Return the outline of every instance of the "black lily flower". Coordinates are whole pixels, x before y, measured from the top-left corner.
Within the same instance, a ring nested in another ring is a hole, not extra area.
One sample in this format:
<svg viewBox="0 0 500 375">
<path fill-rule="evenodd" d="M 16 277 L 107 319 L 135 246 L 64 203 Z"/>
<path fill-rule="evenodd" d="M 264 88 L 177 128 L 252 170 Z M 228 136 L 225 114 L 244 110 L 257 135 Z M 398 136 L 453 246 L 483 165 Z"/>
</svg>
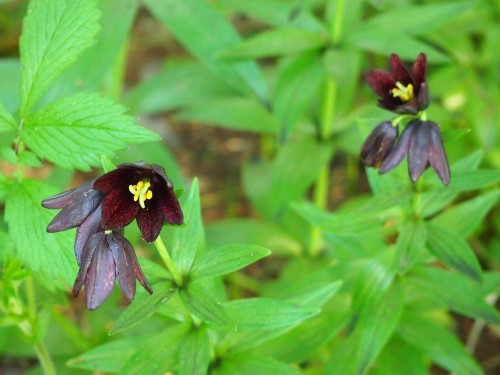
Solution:
<svg viewBox="0 0 500 375">
<path fill-rule="evenodd" d="M 42 201 L 42 207 L 52 209 L 62 209 L 47 226 L 47 231 L 51 233 L 55 232 L 64 231 L 81 225 L 87 218 L 91 214 L 92 214 L 101 203 L 104 195 L 92 188 L 93 181 L 81 186 L 48 198 Z"/>
<path fill-rule="evenodd" d="M 439 126 L 431 121 L 424 121 L 416 119 L 409 123 L 396 143 L 389 154 L 386 157 L 379 170 L 380 174 L 386 173 L 396 167 L 402 160 L 407 153 L 408 155 L 408 163 L 409 175 L 412 182 L 415 182 L 429 166 L 434 170 L 444 185 L 448 185 L 450 180 L 450 173 L 449 166 L 445 150 L 443 145 Z"/>
<path fill-rule="evenodd" d="M 424 53 L 419 54 L 410 71 L 403 63 L 397 54 L 392 54 L 390 58 L 390 63 L 391 71 L 375 70 L 369 71 L 366 76 L 367 81 L 376 94 L 381 97 L 377 104 L 383 108 L 401 114 L 416 114 L 427 107 L 429 103 L 429 97 L 428 86 L 426 82 L 426 57 Z"/>
<path fill-rule="evenodd" d="M 379 167 L 391 150 L 398 135 L 398 128 L 389 121 L 385 121 L 375 127 L 362 146 L 360 154 L 365 166 L 370 167 Z"/>
<path fill-rule="evenodd" d="M 85 285 L 86 297 L 86 305 L 89 310 L 94 310 L 100 306 L 113 290 L 115 279 L 118 280 L 120 287 L 126 298 L 130 301 L 134 299 L 136 288 L 135 278 L 137 278 L 143 287 L 151 294 L 153 292 L 142 271 L 138 262 L 132 246 L 128 240 L 123 237 L 123 230 L 115 231 L 101 231 L 94 234 L 88 239 L 83 250 L 79 272 L 75 281 L 73 288 L 73 295 L 76 297 L 83 286 Z"/>
<path fill-rule="evenodd" d="M 143 238 L 149 243 L 154 241 L 158 236 L 164 223 L 177 224 L 183 224 L 183 215 L 178 201 L 173 190 L 173 186 L 162 167 L 157 165 L 150 165 L 143 162 L 132 164 L 121 164 L 118 168 L 103 175 L 94 182 L 93 188 L 104 195 L 102 206 L 102 227 L 107 230 L 123 228 L 136 218 Z"/>
</svg>

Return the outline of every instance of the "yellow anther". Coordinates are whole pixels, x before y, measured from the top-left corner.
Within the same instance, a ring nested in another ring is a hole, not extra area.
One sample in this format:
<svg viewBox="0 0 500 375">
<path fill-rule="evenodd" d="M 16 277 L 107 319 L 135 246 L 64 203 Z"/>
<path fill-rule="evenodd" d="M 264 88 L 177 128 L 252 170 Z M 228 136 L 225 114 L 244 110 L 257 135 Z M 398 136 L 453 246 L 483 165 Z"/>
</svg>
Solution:
<svg viewBox="0 0 500 375">
<path fill-rule="evenodd" d="M 398 81 L 397 83 L 396 81 L 396 88 L 391 89 L 391 92 L 394 98 L 399 97 L 403 102 L 407 102 L 413 99 L 414 97 L 414 91 L 413 86 L 411 83 L 406 86 L 405 86 Z"/>
<path fill-rule="evenodd" d="M 149 181 L 143 182 L 145 181 L 140 181 L 135 185 L 129 185 L 129 190 L 133 195 L 134 193 L 134 201 L 139 201 L 139 205 L 143 208 L 145 208 L 145 201 L 148 200 L 152 199 L 153 195 L 153 191 L 148 189 L 152 186 L 151 185 Z"/>
</svg>

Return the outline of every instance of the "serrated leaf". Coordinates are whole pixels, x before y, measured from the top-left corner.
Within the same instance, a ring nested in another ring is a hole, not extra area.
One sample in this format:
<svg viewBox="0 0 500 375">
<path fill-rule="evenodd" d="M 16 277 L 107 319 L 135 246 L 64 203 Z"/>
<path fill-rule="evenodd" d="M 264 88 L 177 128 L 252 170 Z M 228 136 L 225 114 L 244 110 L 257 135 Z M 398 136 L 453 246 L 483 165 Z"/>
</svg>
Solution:
<svg viewBox="0 0 500 375">
<path fill-rule="evenodd" d="M 209 291 L 198 283 L 190 283 L 187 288 L 180 290 L 180 296 L 186 305 L 193 314 L 197 316 L 205 322 L 209 324 L 213 324 L 225 328 L 230 329 L 234 329 L 234 324 L 231 318 L 227 313 L 221 302 L 216 299 Z"/>
<path fill-rule="evenodd" d="M 131 328 L 143 322 L 153 315 L 158 309 L 172 297 L 176 290 L 171 282 L 167 280 L 164 280 L 152 286 L 153 291 L 153 295 L 151 295 L 144 293 L 139 294 L 117 320 L 109 332 L 110 336 Z"/>
<path fill-rule="evenodd" d="M 321 310 L 302 307 L 298 305 L 283 301 L 260 297 L 255 298 L 236 300 L 225 303 L 224 306 L 229 316 L 232 317 L 239 331 L 265 330 L 289 327 L 318 313 Z"/>
<path fill-rule="evenodd" d="M 6 198 L 5 219 L 9 227 L 9 235 L 15 244 L 18 257 L 32 270 L 46 275 L 54 279 L 63 278 L 67 285 L 72 285 L 77 273 L 77 264 L 74 256 L 73 245 L 74 240 L 72 233 L 68 231 L 60 233 L 50 234 L 46 232 L 46 227 L 53 217 L 55 212 L 46 209 L 41 206 L 41 200 L 58 193 L 52 186 L 40 181 L 26 179 L 19 183 L 13 184 Z"/>
<path fill-rule="evenodd" d="M 199 0 L 185 0 L 181 1 L 173 0 L 146 0 L 145 4 L 152 13 L 156 17 L 168 27 L 179 41 L 192 53 L 211 71 L 239 92 L 247 93 L 252 91 L 261 101 L 266 101 L 268 96 L 266 84 L 255 62 L 250 61 L 242 62 L 229 62 L 221 61 L 216 58 L 218 52 L 228 46 L 240 41 L 240 37 L 223 15 L 217 12 L 206 2 Z M 210 32 L 207 32 L 207 25 L 210 25 Z"/>
<path fill-rule="evenodd" d="M 414 314 L 408 313 L 403 315 L 397 331 L 400 336 L 406 341 L 419 349 L 433 360 L 437 364 L 451 372 L 460 375 L 482 375 L 483 373 L 478 365 L 456 337 L 448 330 L 426 319 Z"/>
<path fill-rule="evenodd" d="M 112 157 L 115 151 L 125 148 L 129 143 L 145 142 L 160 139 L 156 134 L 135 124 L 135 119 L 125 114 L 125 108 L 115 103 L 113 99 L 103 97 L 98 94 L 82 92 L 69 97 L 62 98 L 28 116 L 20 133 L 23 140 L 37 156 L 48 160 L 57 165 L 67 168 L 77 168 L 83 170 L 89 170 L 91 166 L 99 165 L 101 156 L 104 155 Z"/>
<path fill-rule="evenodd" d="M 266 248 L 250 244 L 232 244 L 219 247 L 206 252 L 199 258 L 195 262 L 190 274 L 192 279 L 210 278 L 232 273 L 272 253 Z"/>
<path fill-rule="evenodd" d="M 433 223 L 428 223 L 427 227 L 428 231 L 427 245 L 430 252 L 445 264 L 450 267 L 477 281 L 481 281 L 482 277 L 482 272 L 481 267 L 472 249 L 463 238 L 453 231 L 449 229 Z"/>
<path fill-rule="evenodd" d="M 16 130 L 16 122 L 14 118 L 11 113 L 8 112 L 5 108 L 1 102 L 0 104 L 0 133 L 10 132 Z"/>
<path fill-rule="evenodd" d="M 236 374 L 241 375 L 267 375 L 271 374 L 290 375 L 298 375 L 301 373 L 282 361 L 281 362 L 267 356 L 258 355 L 249 353 L 242 354 L 224 356 L 221 360 L 220 366 L 213 370 L 213 375 L 232 375 Z"/>
<path fill-rule="evenodd" d="M 76 60 L 77 56 L 94 42 L 94 37 L 99 29 L 99 21 L 100 14 L 96 0 L 63 0 L 59 1 L 45 0 L 34 0 L 29 3 L 26 19 L 24 19 L 23 32 L 20 43 L 21 63 L 23 67 L 21 78 L 21 113 L 25 116 L 62 72 L 66 68 Z"/>
<path fill-rule="evenodd" d="M 194 179 L 188 194 L 182 197 L 186 199 L 181 199 L 181 204 L 184 216 L 184 221 L 188 227 L 176 229 L 172 237 L 172 259 L 178 271 L 182 274 L 186 275 L 190 272 L 196 253 L 202 249 L 205 245 L 205 237 L 201 214 L 199 190 L 198 180 Z"/>
<path fill-rule="evenodd" d="M 204 375 L 208 373 L 208 369 L 210 362 L 211 349 L 208 335 L 206 329 L 198 329 L 190 332 L 183 339 L 180 347 L 179 356 L 179 365 L 177 370 L 179 375 Z"/>
<path fill-rule="evenodd" d="M 492 208 L 498 201 L 500 194 L 500 190 L 494 190 L 459 204 L 452 207 L 433 219 L 432 222 L 445 227 L 465 237 L 472 233 L 483 221 L 485 217 Z"/>
<path fill-rule="evenodd" d="M 245 98 L 231 97 L 205 100 L 201 102 L 193 104 L 183 109 L 174 116 L 179 120 L 201 122 L 207 124 L 212 124 L 231 129 L 249 131 L 266 134 L 277 134 L 278 123 L 271 113 L 260 104 L 254 100 Z"/>
<path fill-rule="evenodd" d="M 245 40 L 235 45 L 222 50 L 218 53 L 218 57 L 222 59 L 251 59 L 272 56 L 277 56 L 297 53 L 305 51 L 320 49 L 326 45 L 327 41 L 326 35 L 322 35 L 316 32 L 302 29 L 291 28 L 277 28 L 264 31 Z"/>
</svg>

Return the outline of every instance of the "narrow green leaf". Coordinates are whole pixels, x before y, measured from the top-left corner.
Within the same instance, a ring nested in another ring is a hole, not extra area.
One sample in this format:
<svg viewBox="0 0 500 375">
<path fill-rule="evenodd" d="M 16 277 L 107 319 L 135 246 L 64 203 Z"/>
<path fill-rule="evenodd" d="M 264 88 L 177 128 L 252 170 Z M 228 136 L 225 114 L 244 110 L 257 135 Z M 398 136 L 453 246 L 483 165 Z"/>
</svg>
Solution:
<svg viewBox="0 0 500 375">
<path fill-rule="evenodd" d="M 267 134 L 277 134 L 278 123 L 271 113 L 260 104 L 254 100 L 245 98 L 231 97 L 206 100 L 191 105 L 183 109 L 174 116 L 179 120 L 201 122 L 207 124 L 212 124 L 235 130 L 241 130 Z"/>
<path fill-rule="evenodd" d="M 178 324 L 167 328 L 159 334 L 153 336 L 143 345 L 136 347 L 136 352 L 124 364 L 120 373 L 125 374 L 167 374 L 177 368 L 178 364 L 178 355 L 184 337 L 188 334 L 190 327 L 185 324 Z"/>
<path fill-rule="evenodd" d="M 482 277 L 481 267 L 473 251 L 464 239 L 455 232 L 449 229 L 433 223 L 427 223 L 428 234 L 427 245 L 429 249 L 438 259 L 451 268 L 456 270 L 477 281 L 481 281 Z"/>
<path fill-rule="evenodd" d="M 425 254 L 425 250 L 424 245 L 427 239 L 427 229 L 425 223 L 419 219 L 415 221 L 409 221 L 403 224 L 400 230 L 396 244 L 396 263 L 398 264 L 400 273 L 404 273 L 413 267 L 416 263 L 422 259 L 422 255 Z"/>
<path fill-rule="evenodd" d="M 450 272 L 435 268 L 423 267 L 411 273 L 410 280 L 428 296 L 432 297 L 435 301 L 460 314 L 468 316 L 472 318 L 479 318 L 493 324 L 500 325 L 500 313 L 486 302 L 486 294 L 481 290 L 481 286 L 460 274 Z"/>
<path fill-rule="evenodd" d="M 184 337 L 179 350 L 179 360 L 178 375 L 204 375 L 208 373 L 208 369 L 210 362 L 211 349 L 208 335 L 206 329 L 199 329 L 190 332 Z"/>
<path fill-rule="evenodd" d="M 101 158 L 101 164 L 104 171 L 104 172 L 108 172 L 117 168 L 117 166 L 113 163 L 111 159 L 104 155 L 102 155 Z"/>
<path fill-rule="evenodd" d="M 209 278 L 229 274 L 247 266 L 272 253 L 266 248 L 250 244 L 232 244 L 219 247 L 206 252 L 199 258 L 195 262 L 191 271 L 191 279 Z"/>
<path fill-rule="evenodd" d="M 320 49 L 327 44 L 327 40 L 326 36 L 312 31 L 302 29 L 290 28 L 277 28 L 262 32 L 223 50 L 218 53 L 218 57 L 222 59 L 251 59 L 264 57 L 285 55 L 297 53 L 305 51 Z"/>
<path fill-rule="evenodd" d="M 211 71 L 239 92 L 247 93 L 252 91 L 261 101 L 266 101 L 268 96 L 266 84 L 255 62 L 248 61 L 244 62 L 225 62 L 217 59 L 217 54 L 229 45 L 233 45 L 241 40 L 238 34 L 222 14 L 218 13 L 207 3 L 201 0 L 146 0 L 145 4 L 152 13 L 156 17 L 168 27 L 179 41 Z M 210 32 L 207 32 L 207 24 L 210 28 Z"/>
<path fill-rule="evenodd" d="M 175 230 L 172 239 L 172 257 L 177 270 L 182 274 L 186 275 L 190 272 L 196 253 L 204 247 L 205 243 L 205 237 L 201 214 L 199 190 L 198 180 L 194 179 L 188 194 L 181 197 L 181 204 L 184 216 L 184 221 L 188 226 L 184 228 L 179 228 Z"/>
<path fill-rule="evenodd" d="M 398 335 L 394 335 L 384 348 L 384 349 L 377 359 L 376 365 L 371 369 L 370 374 L 377 375 L 399 374 L 398 373 L 408 375 L 429 375 L 429 372 L 427 362 L 422 352 L 402 339 Z"/>
<path fill-rule="evenodd" d="M 232 375 L 236 374 L 241 375 L 267 375 L 271 374 L 290 375 L 299 375 L 300 372 L 284 362 L 281 362 L 267 356 L 251 354 L 251 353 L 242 354 L 223 357 L 220 366 L 213 371 L 214 375 Z"/>
<path fill-rule="evenodd" d="M 497 189 L 481 195 L 475 198 L 454 206 L 444 212 L 432 220 L 432 223 L 445 227 L 465 237 L 471 234 L 483 221 L 485 217 L 495 204 L 498 202 L 500 194 L 500 190 Z"/>
<path fill-rule="evenodd" d="M 218 326 L 232 330 L 234 328 L 234 324 L 231 318 L 226 311 L 225 307 L 205 288 L 198 283 L 190 283 L 186 289 L 180 289 L 180 296 L 186 305 L 193 314 L 197 316 L 205 322 L 209 324 L 213 324 Z"/>
<path fill-rule="evenodd" d="M 278 300 L 266 298 L 251 298 L 231 301 L 224 304 L 227 314 L 232 317 L 239 331 L 266 330 L 287 327 L 291 326 L 316 314 L 319 313 L 319 309 L 314 309 L 302 307 L 298 305 Z"/>
<path fill-rule="evenodd" d="M 153 315 L 158 309 L 172 297 L 176 290 L 171 282 L 165 280 L 152 286 L 153 290 L 153 294 L 152 296 L 144 292 L 137 295 L 133 302 L 129 306 L 120 316 L 114 324 L 109 333 L 111 335 L 127 330 L 143 322 Z"/>
<path fill-rule="evenodd" d="M 436 188 L 428 191 L 423 192 L 420 197 L 419 208 L 420 206 L 420 212 L 422 217 L 427 217 L 431 216 L 435 214 L 447 206 L 456 199 L 459 194 L 457 191 L 453 190 L 448 187 L 440 186 Z"/>
<path fill-rule="evenodd" d="M 406 313 L 401 320 L 398 330 L 398 334 L 406 341 L 419 349 L 428 356 L 436 363 L 449 371 L 458 375 L 479 375 L 483 374 L 481 369 L 457 338 L 450 331 L 435 323 L 411 313 Z"/>
<path fill-rule="evenodd" d="M 98 94 L 82 92 L 69 97 L 64 97 L 41 109 L 26 118 L 21 134 L 22 139 L 37 155 L 65 168 L 78 168 L 82 170 L 89 170 L 91 166 L 99 165 L 101 156 L 104 155 L 112 157 L 115 151 L 125 148 L 129 143 L 136 143 L 156 140 L 160 138 L 154 133 L 135 124 L 135 119 L 130 116 L 124 114 L 125 108 L 115 103 L 113 99 L 103 97 Z"/>
<path fill-rule="evenodd" d="M 16 121 L 12 115 L 7 111 L 1 102 L 0 103 L 0 133 L 10 132 L 16 130 Z"/>
<path fill-rule="evenodd" d="M 32 270 L 48 276 L 53 279 L 63 278 L 67 285 L 72 285 L 77 273 L 77 265 L 74 257 L 73 244 L 74 240 L 71 232 L 67 231 L 60 233 L 50 234 L 46 232 L 46 227 L 53 217 L 55 212 L 46 209 L 41 206 L 41 200 L 58 193 L 55 188 L 41 181 L 26 179 L 20 183 L 12 184 L 6 199 L 5 218 L 9 228 L 9 235 L 15 244 L 18 257 Z"/>
<path fill-rule="evenodd" d="M 481 169 L 479 170 L 467 170 L 458 172 L 452 175 L 451 181 L 449 187 L 450 188 L 459 192 L 464 191 L 476 190 L 491 185 L 500 181 L 500 171 L 494 170 Z"/>
<path fill-rule="evenodd" d="M 29 3 L 26 19 L 24 19 L 23 32 L 20 43 L 20 51 L 22 68 L 21 83 L 21 112 L 24 117 L 62 72 L 66 68 L 77 59 L 77 55 L 94 43 L 94 37 L 100 28 L 99 21 L 100 14 L 96 0 L 63 0 L 59 1 L 43 0 L 34 0 Z"/>
</svg>

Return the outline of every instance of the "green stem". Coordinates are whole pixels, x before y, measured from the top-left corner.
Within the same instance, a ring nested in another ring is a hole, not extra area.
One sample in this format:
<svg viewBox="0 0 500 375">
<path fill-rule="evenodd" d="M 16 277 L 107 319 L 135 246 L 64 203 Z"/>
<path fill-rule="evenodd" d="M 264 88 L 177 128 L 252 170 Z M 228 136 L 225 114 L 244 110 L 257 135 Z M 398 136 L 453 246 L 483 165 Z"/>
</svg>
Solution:
<svg viewBox="0 0 500 375">
<path fill-rule="evenodd" d="M 52 361 L 48 350 L 43 341 L 38 341 L 34 346 L 35 351 L 40 362 L 42 368 L 44 372 L 44 374 L 49 375 L 56 375 L 57 373 Z"/>
<path fill-rule="evenodd" d="M 336 44 L 340 41 L 342 31 L 344 15 L 345 7 L 345 0 L 337 0 L 336 5 L 336 9 L 334 21 L 332 25 L 330 26 L 332 27 L 331 34 L 331 38 L 333 43 Z"/>
<path fill-rule="evenodd" d="M 180 274 L 177 270 L 167 249 L 162 240 L 160 236 L 158 236 L 154 243 L 168 271 L 169 271 L 177 286 L 182 286 L 183 282 L 182 276 Z"/>
</svg>

